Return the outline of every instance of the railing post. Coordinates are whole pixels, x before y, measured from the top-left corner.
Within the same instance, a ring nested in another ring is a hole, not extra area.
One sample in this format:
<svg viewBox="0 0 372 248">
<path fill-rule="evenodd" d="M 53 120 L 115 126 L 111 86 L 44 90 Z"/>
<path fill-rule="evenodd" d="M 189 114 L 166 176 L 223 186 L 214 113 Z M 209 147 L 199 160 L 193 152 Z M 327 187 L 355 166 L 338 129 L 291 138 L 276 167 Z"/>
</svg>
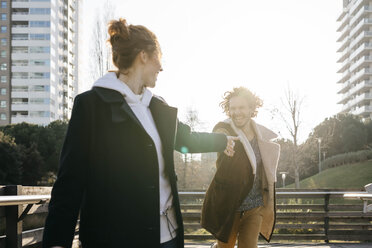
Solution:
<svg viewBox="0 0 372 248">
<path fill-rule="evenodd" d="M 18 205 L 14 206 L 6 206 L 5 208 L 6 222 L 6 247 L 9 248 L 21 248 L 22 246 L 22 221 L 18 221 L 19 216 L 21 215 L 23 206 L 21 205 Z M 5 187 L 5 194 L 8 195 L 21 195 L 22 193 L 22 186 L 20 185 L 10 185 Z"/>
<path fill-rule="evenodd" d="M 325 193 L 324 206 L 325 215 L 324 224 L 325 238 L 325 242 L 328 243 L 329 243 L 328 233 L 329 229 L 329 208 L 330 194 L 327 193 L 326 195 Z"/>
</svg>

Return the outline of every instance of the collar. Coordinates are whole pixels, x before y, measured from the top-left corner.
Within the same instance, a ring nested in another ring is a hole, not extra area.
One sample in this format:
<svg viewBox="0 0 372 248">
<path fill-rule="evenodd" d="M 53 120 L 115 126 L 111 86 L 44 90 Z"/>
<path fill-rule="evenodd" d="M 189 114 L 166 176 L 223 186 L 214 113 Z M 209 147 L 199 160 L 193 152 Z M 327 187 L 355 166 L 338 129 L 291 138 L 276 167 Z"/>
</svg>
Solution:
<svg viewBox="0 0 372 248">
<path fill-rule="evenodd" d="M 148 107 L 151 101 L 153 95 L 151 91 L 146 88 L 144 90 L 142 98 L 139 98 L 138 95 L 134 94 L 127 84 L 118 79 L 115 72 L 108 72 L 102 77 L 97 80 L 93 85 L 93 89 L 97 89 L 100 88 L 97 92 L 101 97 L 104 101 L 111 103 L 116 102 L 122 102 L 123 96 L 128 103 L 129 104 L 141 104 Z M 107 90 L 100 90 L 105 89 Z M 116 93 L 121 93 L 119 94 Z"/>
</svg>

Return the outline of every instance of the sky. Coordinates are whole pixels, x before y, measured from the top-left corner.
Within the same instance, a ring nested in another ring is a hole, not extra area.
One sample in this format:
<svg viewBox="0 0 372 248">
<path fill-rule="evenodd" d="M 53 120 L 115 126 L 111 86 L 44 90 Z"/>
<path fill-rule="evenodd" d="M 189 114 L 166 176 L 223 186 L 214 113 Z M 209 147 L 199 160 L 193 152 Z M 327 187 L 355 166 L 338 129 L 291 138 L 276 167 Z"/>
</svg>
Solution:
<svg viewBox="0 0 372 248">
<path fill-rule="evenodd" d="M 326 118 L 338 113 L 342 108 L 337 103 L 341 97 L 337 93 L 340 87 L 336 83 L 340 76 L 337 72 L 341 65 L 336 62 L 339 56 L 337 50 L 341 44 L 336 42 L 339 35 L 336 31 L 340 24 L 336 21 L 342 10 L 342 0 L 284 0 L 280 1 L 274 0 L 259 1 L 247 0 L 124 0 L 110 0 L 116 10 L 113 19 L 121 17 L 126 19 L 130 24 L 146 26 L 157 35 L 163 54 L 162 62 L 164 71 L 159 74 L 157 85 L 152 92 L 163 97 L 170 106 L 178 107 L 178 118 L 185 121 L 186 110 L 192 108 L 198 111 L 199 117 L 203 123 L 199 130 L 210 131 L 217 122 L 226 118 L 219 105 L 225 92 L 230 90 L 234 87 L 245 86 L 254 92 L 263 100 L 264 104 L 255 120 L 277 132 L 281 138 L 291 138 L 280 116 L 272 116 L 269 111 L 276 107 L 284 112 L 282 102 L 286 88 L 290 88 L 304 99 L 302 107 L 301 124 L 299 134 L 301 142 L 305 141 L 312 129 Z M 105 7 L 103 0 L 85 0 L 83 10 L 83 29 L 82 36 L 84 40 L 89 40 L 92 34 L 92 24 L 96 12 Z M 84 46 L 82 53 L 86 59 L 83 71 L 88 72 L 89 44 Z M 88 90 L 93 83 L 86 79 L 82 88 Z"/>
</svg>

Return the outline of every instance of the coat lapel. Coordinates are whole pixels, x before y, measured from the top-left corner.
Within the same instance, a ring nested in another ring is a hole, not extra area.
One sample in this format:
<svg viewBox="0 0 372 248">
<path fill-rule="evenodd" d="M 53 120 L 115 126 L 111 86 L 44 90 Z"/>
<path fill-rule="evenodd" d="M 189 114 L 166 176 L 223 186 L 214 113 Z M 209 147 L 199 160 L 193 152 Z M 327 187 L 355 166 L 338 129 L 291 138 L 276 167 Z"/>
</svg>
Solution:
<svg viewBox="0 0 372 248">
<path fill-rule="evenodd" d="M 263 164 L 266 176 L 269 184 L 273 184 L 276 180 L 276 173 L 279 157 L 280 148 L 279 144 L 269 141 L 277 136 L 270 130 L 262 126 L 257 124 L 253 120 L 253 126 L 255 130 L 257 136 L 258 144 L 260 151 Z"/>
<path fill-rule="evenodd" d="M 160 137 L 162 142 L 164 151 L 173 151 L 176 130 L 177 120 L 177 108 L 171 107 L 163 102 L 163 101 L 154 96 L 151 101 L 149 106 Z"/>
<path fill-rule="evenodd" d="M 100 97 L 104 102 L 110 103 L 111 111 L 111 116 L 112 122 L 117 123 L 119 123 L 125 121 L 129 118 L 141 128 L 145 131 L 144 127 L 142 125 L 128 104 L 125 100 L 123 95 L 117 91 L 100 87 L 93 87 L 93 89 Z"/>
</svg>

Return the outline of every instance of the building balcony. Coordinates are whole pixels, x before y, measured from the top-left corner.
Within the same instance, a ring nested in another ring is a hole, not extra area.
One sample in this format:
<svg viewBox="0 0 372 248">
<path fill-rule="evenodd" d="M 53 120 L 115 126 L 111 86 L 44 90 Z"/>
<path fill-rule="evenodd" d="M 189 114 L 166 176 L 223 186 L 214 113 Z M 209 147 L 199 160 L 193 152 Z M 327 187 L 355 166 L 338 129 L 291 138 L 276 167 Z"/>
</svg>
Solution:
<svg viewBox="0 0 372 248">
<path fill-rule="evenodd" d="M 372 99 L 372 94 L 370 93 L 365 93 L 358 95 L 354 98 L 350 100 L 342 107 L 342 111 L 348 111 L 353 107 L 358 104 L 364 101 L 371 101 Z"/>
<path fill-rule="evenodd" d="M 23 27 L 20 26 L 16 27 L 12 27 L 12 34 L 16 34 L 31 33 L 50 33 L 51 31 L 52 30 L 48 27 Z"/>
<path fill-rule="evenodd" d="M 342 95 L 341 100 L 337 103 L 339 104 L 343 104 L 347 103 L 350 99 L 350 97 L 354 95 L 363 90 L 372 88 L 372 81 L 368 80 L 361 81 L 363 82 L 356 84 L 353 88 L 353 85 L 350 85 L 349 89 L 346 93 Z M 342 92 L 338 92 L 339 94 Z"/>
<path fill-rule="evenodd" d="M 24 79 L 18 78 L 20 79 L 12 78 L 12 85 L 20 86 L 31 85 L 48 85 L 50 83 L 50 79 Z"/>
<path fill-rule="evenodd" d="M 350 18 L 350 15 L 349 14 L 345 14 L 341 21 L 341 23 L 338 29 L 337 28 L 337 32 L 341 32 L 342 31 L 344 27 L 346 27 L 349 22 Z"/>
<path fill-rule="evenodd" d="M 354 49 L 355 46 L 362 41 L 366 39 L 372 38 L 372 31 L 364 31 L 360 33 L 355 39 L 350 42 L 350 46 L 349 47 L 350 49 Z"/>
<path fill-rule="evenodd" d="M 349 25 L 347 25 L 343 30 L 341 33 L 341 34 L 337 40 L 337 42 L 342 42 L 345 38 L 349 36 L 350 38 L 350 35 L 349 34 L 351 29 Z"/>
<path fill-rule="evenodd" d="M 11 104 L 11 110 L 14 111 L 28 111 L 29 107 L 29 104 L 28 103 L 25 103 L 21 104 Z"/>
<path fill-rule="evenodd" d="M 367 25 L 371 25 L 372 23 L 372 19 L 370 18 L 364 18 L 360 20 L 360 21 L 355 27 L 351 28 L 351 30 L 349 34 L 350 34 L 350 37 L 352 37 L 357 33 L 363 28 Z"/>
<path fill-rule="evenodd" d="M 342 94 L 347 92 L 350 88 L 351 86 L 350 81 L 348 81 L 344 82 L 341 86 L 341 87 L 338 93 L 338 94 Z"/>
<path fill-rule="evenodd" d="M 26 1 L 28 2 L 22 1 L 12 1 L 12 8 L 50 8 L 51 6 L 51 2 L 49 1 L 38 1 L 40 2 L 34 1 Z"/>
<path fill-rule="evenodd" d="M 50 72 L 50 66 L 33 66 L 29 65 L 27 66 L 12 66 L 11 68 L 12 72 Z"/>
<path fill-rule="evenodd" d="M 372 11 L 372 7 L 371 7 L 368 5 L 364 5 L 350 20 L 349 25 L 351 25 L 351 26 L 361 17 L 365 14 L 367 13 L 371 13 Z"/>
<path fill-rule="evenodd" d="M 348 69 L 350 68 L 350 60 L 348 59 L 346 60 L 342 63 L 342 64 L 341 68 L 336 72 L 338 73 L 343 73 Z"/>
<path fill-rule="evenodd" d="M 358 56 L 368 52 L 368 54 L 371 49 L 372 51 L 372 43 L 364 42 L 366 43 L 363 43 L 355 50 L 351 53 L 349 59 L 352 60 L 356 58 Z"/>
<path fill-rule="evenodd" d="M 360 79 L 361 79 L 368 76 L 368 77 L 372 75 L 372 69 L 366 68 L 364 68 L 362 69 L 350 77 L 350 83 L 353 83 Z"/>
<path fill-rule="evenodd" d="M 367 62 L 368 63 L 371 63 L 372 61 L 372 56 L 362 56 L 362 57 L 350 66 L 350 72 L 352 72 L 352 73 L 356 70 L 360 69 L 361 66 L 365 66 Z"/>
<path fill-rule="evenodd" d="M 349 70 L 345 70 L 347 71 L 344 71 L 340 79 L 337 83 L 344 83 L 349 80 L 351 75 Z"/>
<path fill-rule="evenodd" d="M 347 48 L 349 47 L 350 43 L 350 39 L 346 39 L 345 41 L 341 43 L 341 45 L 337 51 L 337 52 L 341 53 L 342 52 Z"/>
<path fill-rule="evenodd" d="M 348 10 L 350 8 L 346 7 L 344 8 L 343 9 L 341 13 L 337 19 L 336 21 L 339 22 L 345 17 L 346 14 L 347 16 Z"/>
<path fill-rule="evenodd" d="M 16 15 L 12 14 L 12 21 L 49 21 L 50 19 L 50 15 L 20 15 Z"/>
<path fill-rule="evenodd" d="M 350 6 L 349 13 L 351 15 L 355 15 L 355 11 L 357 11 L 361 5 L 364 1 L 365 0 L 357 0 L 357 2 L 356 0 L 352 6 Z"/>
<path fill-rule="evenodd" d="M 340 57 L 338 61 L 336 62 L 340 63 L 344 62 L 346 58 L 347 59 L 350 55 L 351 50 L 349 47 L 342 52 Z"/>
<path fill-rule="evenodd" d="M 372 106 L 366 105 L 364 105 L 364 106 L 356 108 L 355 110 L 350 111 L 351 114 L 356 115 L 360 115 L 372 113 Z"/>
</svg>

